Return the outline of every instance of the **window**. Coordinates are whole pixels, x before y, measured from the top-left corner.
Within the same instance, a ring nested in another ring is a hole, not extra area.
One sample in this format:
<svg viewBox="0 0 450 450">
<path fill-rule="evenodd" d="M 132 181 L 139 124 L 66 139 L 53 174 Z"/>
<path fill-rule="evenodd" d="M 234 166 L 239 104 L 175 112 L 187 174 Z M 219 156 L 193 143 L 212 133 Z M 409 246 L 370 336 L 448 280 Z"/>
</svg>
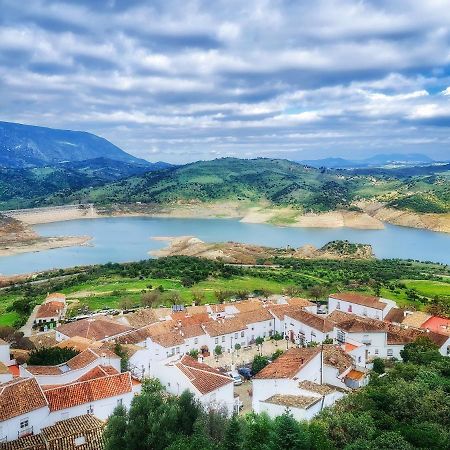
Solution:
<svg viewBox="0 0 450 450">
<path fill-rule="evenodd" d="M 375 355 L 378 355 L 379 354 L 379 350 L 377 349 L 375 349 Z"/>
<path fill-rule="evenodd" d="M 234 338 L 237 339 L 238 337 L 238 333 L 235 333 Z"/>
<path fill-rule="evenodd" d="M 336 309 L 340 310 L 341 308 L 340 302 L 338 300 L 336 307 Z"/>
<path fill-rule="evenodd" d="M 241 337 L 244 337 L 244 331 L 241 331 Z"/>
<path fill-rule="evenodd" d="M 176 347 L 176 353 L 179 354 L 180 352 L 180 347 Z"/>
<path fill-rule="evenodd" d="M 218 344 L 219 340 L 217 336 L 215 339 L 215 344 Z"/>
<path fill-rule="evenodd" d="M 123 399 L 121 398 L 119 399 L 117 399 L 117 405 L 123 405 Z"/>
<path fill-rule="evenodd" d="M 20 420 L 20 427 L 21 429 L 28 428 L 29 424 L 29 419 L 27 418 L 25 418 Z"/>
<path fill-rule="evenodd" d="M 388 357 L 392 357 L 393 355 L 393 349 L 387 349 L 387 355 Z"/>
<path fill-rule="evenodd" d="M 195 338 L 194 340 L 194 344 L 198 344 L 198 338 Z"/>
<path fill-rule="evenodd" d="M 338 343 L 345 343 L 345 332 L 338 330 L 336 340 L 337 338 Z"/>
<path fill-rule="evenodd" d="M 226 342 L 225 341 L 225 336 L 222 336 L 222 343 Z"/>
<path fill-rule="evenodd" d="M 358 359 L 358 363 L 361 363 L 361 356 L 359 356 Z"/>
<path fill-rule="evenodd" d="M 353 312 L 352 311 L 352 305 L 349 305 L 348 310 L 349 313 Z"/>
<path fill-rule="evenodd" d="M 94 412 L 93 406 L 91 405 L 90 404 L 87 410 L 87 414 L 93 414 Z"/>
<path fill-rule="evenodd" d="M 74 445 L 75 447 L 80 446 L 86 444 L 86 441 L 85 436 L 79 436 L 74 439 Z"/>
<path fill-rule="evenodd" d="M 363 316 L 367 316 L 367 310 L 365 307 L 363 310 L 363 314 L 362 312 Z"/>
</svg>

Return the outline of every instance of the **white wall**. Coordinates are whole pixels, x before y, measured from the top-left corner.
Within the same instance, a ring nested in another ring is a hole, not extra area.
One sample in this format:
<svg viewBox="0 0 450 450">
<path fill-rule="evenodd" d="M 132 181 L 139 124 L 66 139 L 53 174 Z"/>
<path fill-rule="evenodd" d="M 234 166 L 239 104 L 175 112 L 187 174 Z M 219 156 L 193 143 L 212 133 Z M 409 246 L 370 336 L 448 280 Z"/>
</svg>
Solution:
<svg viewBox="0 0 450 450">
<path fill-rule="evenodd" d="M 391 300 L 385 299 L 380 299 L 383 303 L 387 303 L 383 310 L 378 309 L 364 306 L 354 303 L 329 297 L 328 302 L 328 308 L 329 314 L 335 310 L 354 314 L 361 317 L 366 317 L 381 320 L 385 318 L 390 309 L 396 306 L 396 303 Z"/>
<path fill-rule="evenodd" d="M 295 407 L 289 407 L 290 412 L 297 421 L 310 420 L 321 411 L 322 405 L 322 401 L 320 400 L 308 409 L 304 409 Z M 260 402 L 260 413 L 265 412 L 273 419 L 283 414 L 287 410 L 286 406 L 265 402 Z"/>
<path fill-rule="evenodd" d="M 0 362 L 1 362 L 7 366 L 9 366 L 13 364 L 13 360 L 10 359 L 10 345 L 11 344 L 8 343 L 0 345 Z"/>
<path fill-rule="evenodd" d="M 333 337 L 333 331 L 326 333 L 321 332 L 321 331 L 316 329 L 297 320 L 290 317 L 286 313 L 285 319 L 285 323 L 286 331 L 289 337 L 291 336 L 291 331 L 293 331 L 294 335 L 295 342 L 298 344 L 306 345 L 310 342 L 314 341 L 319 343 L 324 341 L 328 337 Z M 304 333 L 304 340 L 303 344 L 300 341 L 300 333 Z"/>
<path fill-rule="evenodd" d="M 6 421 L 0 422 L 0 439 L 4 438 L 8 441 L 14 440 L 20 437 L 19 431 L 29 434 L 32 432 L 36 434 L 40 432 L 42 428 L 48 426 L 48 416 L 49 412 L 48 407 L 44 407 L 32 411 L 22 415 L 17 416 Z M 24 428 L 20 428 L 20 423 L 28 418 L 28 427 Z"/>
</svg>

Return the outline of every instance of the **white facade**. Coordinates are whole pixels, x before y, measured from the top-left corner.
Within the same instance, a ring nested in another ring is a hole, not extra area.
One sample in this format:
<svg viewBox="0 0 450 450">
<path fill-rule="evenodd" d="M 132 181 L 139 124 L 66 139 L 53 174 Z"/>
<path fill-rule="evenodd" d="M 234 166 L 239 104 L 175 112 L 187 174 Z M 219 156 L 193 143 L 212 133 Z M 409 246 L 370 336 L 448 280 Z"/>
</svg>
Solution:
<svg viewBox="0 0 450 450">
<path fill-rule="evenodd" d="M 36 434 L 40 432 L 42 428 L 48 425 L 49 410 L 47 406 L 45 406 L 15 417 L 5 421 L 0 421 L 0 442 L 5 441 L 11 441 L 29 434 Z"/>
<path fill-rule="evenodd" d="M 292 340 L 296 343 L 301 346 L 306 345 L 311 342 L 315 342 L 320 343 L 329 338 L 333 338 L 333 332 L 323 332 L 289 316 L 287 312 L 284 320 L 285 332 L 285 336 L 287 335 Z"/>
<path fill-rule="evenodd" d="M 0 339 L 0 360 L 4 365 L 8 367 L 15 364 L 15 360 L 10 358 L 10 344 Z"/>
<path fill-rule="evenodd" d="M 357 315 L 357 316 L 375 319 L 379 320 L 383 320 L 392 308 L 396 307 L 396 303 L 393 301 L 388 299 L 380 298 L 379 301 L 386 305 L 381 309 L 362 305 L 357 303 L 331 297 L 329 297 L 328 302 L 328 312 L 331 313 L 336 310 Z"/>
</svg>

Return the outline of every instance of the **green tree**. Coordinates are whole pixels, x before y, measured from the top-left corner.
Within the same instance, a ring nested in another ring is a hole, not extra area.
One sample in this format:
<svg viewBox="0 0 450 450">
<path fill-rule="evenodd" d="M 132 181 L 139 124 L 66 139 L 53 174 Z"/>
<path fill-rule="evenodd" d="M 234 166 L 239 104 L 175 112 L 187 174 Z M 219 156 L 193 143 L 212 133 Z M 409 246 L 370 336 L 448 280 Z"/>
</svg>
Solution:
<svg viewBox="0 0 450 450">
<path fill-rule="evenodd" d="M 262 337 L 257 337 L 255 340 L 255 342 L 258 347 L 260 354 L 262 354 L 262 347 L 264 342 L 264 338 Z"/>
<path fill-rule="evenodd" d="M 385 361 L 380 358 L 374 358 L 373 363 L 373 369 L 375 373 L 381 374 L 385 372 Z"/>
<path fill-rule="evenodd" d="M 417 364 L 429 364 L 434 361 L 439 361 L 442 357 L 439 352 L 437 346 L 426 336 L 419 336 L 414 342 L 406 344 L 400 352 L 400 354 L 404 362 L 411 362 Z"/>
<path fill-rule="evenodd" d="M 253 450 L 258 449 L 265 450 L 269 450 L 273 449 L 274 429 L 273 431 L 274 425 L 273 420 L 265 413 L 257 414 L 251 411 L 245 418 L 243 446 L 244 450 Z"/>
<path fill-rule="evenodd" d="M 66 362 L 75 356 L 79 354 L 79 351 L 69 347 L 65 348 L 53 347 L 45 347 L 40 349 L 31 351 L 28 363 L 30 365 L 41 365 L 45 366 L 56 365 Z"/>
<path fill-rule="evenodd" d="M 108 420 L 104 433 L 105 446 L 104 449 L 109 450 L 127 449 L 126 433 L 128 424 L 127 412 L 124 406 L 119 405 L 114 409 L 113 413 Z"/>
<path fill-rule="evenodd" d="M 145 307 L 153 307 L 161 302 L 161 295 L 160 291 L 156 290 L 149 292 L 143 294 L 141 298 L 141 305 Z"/>
<path fill-rule="evenodd" d="M 275 448 L 282 450 L 302 449 L 307 448 L 304 444 L 305 438 L 302 439 L 300 427 L 299 423 L 295 420 L 289 410 L 287 409 L 283 414 L 275 418 L 274 425 L 274 440 Z"/>
<path fill-rule="evenodd" d="M 202 408 L 199 402 L 195 399 L 194 394 L 186 390 L 180 395 L 180 396 L 177 400 L 179 408 L 178 412 L 177 425 L 177 429 L 185 435 L 189 436 L 193 433 L 195 424 L 197 420 L 200 416 L 202 412 Z"/>
<path fill-rule="evenodd" d="M 253 360 L 252 365 L 252 371 L 254 375 L 261 371 L 261 370 L 269 364 L 268 358 L 264 356 L 258 355 L 256 355 Z"/>
<path fill-rule="evenodd" d="M 127 354 L 123 346 L 118 342 L 116 342 L 114 346 L 114 353 L 121 358 L 120 365 L 121 363 L 121 372 L 125 372 L 128 371 L 129 365 L 129 359 Z"/>
<path fill-rule="evenodd" d="M 226 430 L 224 439 L 222 445 L 223 450 L 242 450 L 242 427 L 238 417 L 235 413 L 232 417 L 228 422 Z"/>
</svg>

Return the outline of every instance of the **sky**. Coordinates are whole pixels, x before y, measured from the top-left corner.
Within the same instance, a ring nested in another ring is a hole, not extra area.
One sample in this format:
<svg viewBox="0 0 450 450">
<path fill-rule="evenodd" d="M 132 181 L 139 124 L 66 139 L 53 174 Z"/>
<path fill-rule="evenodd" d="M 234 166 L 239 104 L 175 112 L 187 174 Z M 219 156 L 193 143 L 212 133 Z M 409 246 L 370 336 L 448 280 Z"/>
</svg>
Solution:
<svg viewBox="0 0 450 450">
<path fill-rule="evenodd" d="M 0 0 L 0 120 L 93 132 L 108 139 L 129 153 L 153 161 L 161 160 L 177 163 L 228 156 L 248 158 L 269 157 L 297 160 L 327 157 L 364 158 L 380 153 L 423 153 L 439 160 L 450 158 L 450 0 L 278 0 L 150 1 L 120 0 L 101 1 L 83 0 Z"/>
</svg>

